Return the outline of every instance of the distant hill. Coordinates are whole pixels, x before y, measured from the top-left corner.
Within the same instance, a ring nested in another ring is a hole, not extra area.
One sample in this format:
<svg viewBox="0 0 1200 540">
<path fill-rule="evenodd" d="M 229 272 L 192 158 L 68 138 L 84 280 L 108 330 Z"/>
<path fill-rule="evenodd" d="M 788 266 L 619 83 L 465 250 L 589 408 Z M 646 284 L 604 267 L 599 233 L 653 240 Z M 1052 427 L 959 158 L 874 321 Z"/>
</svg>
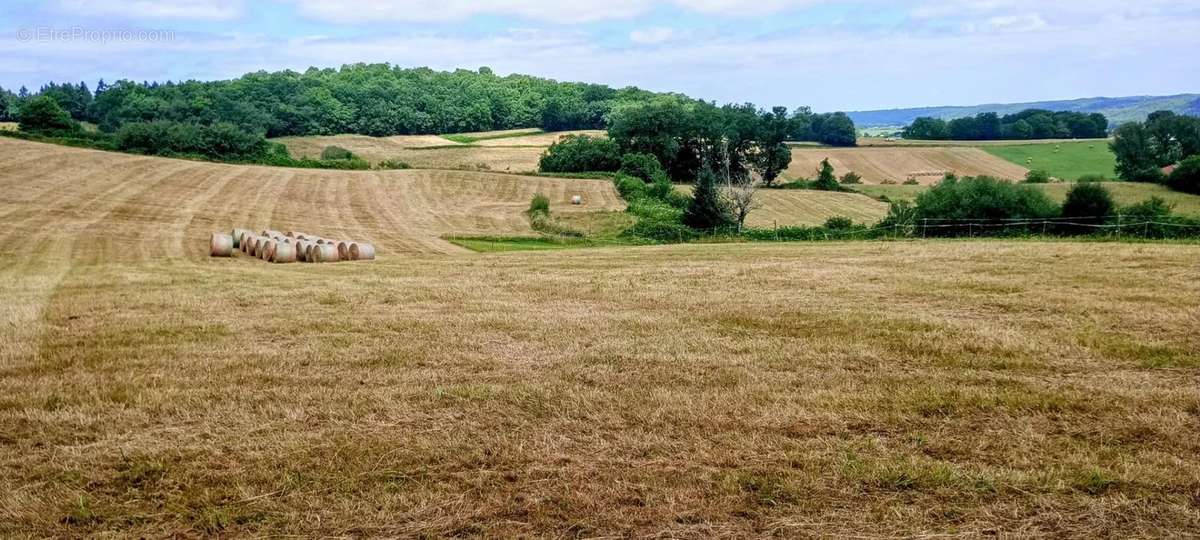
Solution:
<svg viewBox="0 0 1200 540">
<path fill-rule="evenodd" d="M 922 116 L 950 119 L 974 115 L 984 112 L 996 112 L 1003 115 L 1031 108 L 1045 109 L 1053 111 L 1096 112 L 1105 114 L 1113 124 L 1143 120 L 1152 112 L 1159 110 L 1169 110 L 1181 114 L 1200 116 L 1200 94 L 1182 94 L 1169 96 L 1137 96 L 1112 98 L 1102 97 L 1057 101 L 1051 101 L 1005 104 L 988 104 L 972 106 L 950 106 L 847 112 L 857 127 L 864 128 L 908 125 L 916 118 Z"/>
</svg>

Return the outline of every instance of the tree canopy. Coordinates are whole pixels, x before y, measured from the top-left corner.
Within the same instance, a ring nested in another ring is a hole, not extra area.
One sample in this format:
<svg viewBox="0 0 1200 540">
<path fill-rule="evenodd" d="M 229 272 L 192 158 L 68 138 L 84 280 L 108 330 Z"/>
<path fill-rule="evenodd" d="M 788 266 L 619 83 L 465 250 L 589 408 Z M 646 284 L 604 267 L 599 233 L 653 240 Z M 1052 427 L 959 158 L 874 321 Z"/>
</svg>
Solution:
<svg viewBox="0 0 1200 540">
<path fill-rule="evenodd" d="M 919 117 L 903 130 L 903 136 L 908 139 L 929 140 L 1016 140 L 1066 138 L 1102 138 L 1107 135 L 1108 119 L 1101 113 L 1088 114 L 1068 111 L 1055 112 L 1037 109 L 1029 109 L 1001 117 L 995 112 L 981 113 L 973 117 L 958 118 L 948 121 L 930 117 Z"/>
</svg>

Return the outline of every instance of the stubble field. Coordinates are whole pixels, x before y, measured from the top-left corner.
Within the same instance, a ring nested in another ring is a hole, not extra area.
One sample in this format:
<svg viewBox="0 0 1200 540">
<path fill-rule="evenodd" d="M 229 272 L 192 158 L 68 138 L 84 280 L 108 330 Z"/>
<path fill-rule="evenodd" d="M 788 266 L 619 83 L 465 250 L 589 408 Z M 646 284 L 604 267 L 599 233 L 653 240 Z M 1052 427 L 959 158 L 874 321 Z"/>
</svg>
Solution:
<svg viewBox="0 0 1200 540">
<path fill-rule="evenodd" d="M 128 156 L 0 140 L 0 306 L 0 536 L 651 536 L 1184 536 L 1200 529 L 1200 337 L 1200 245 L 973 241 L 696 245 L 488 254 L 468 253 L 438 239 L 446 233 L 509 234 L 529 232 L 521 212 L 534 190 L 551 193 L 555 211 L 571 211 L 566 198 L 584 188 L 597 210 L 621 208 L 610 183 L 440 171 L 340 172 L 229 166 Z M 380 259 L 370 263 L 275 266 L 246 258 L 210 259 L 205 250 L 209 231 L 236 225 L 301 229 L 366 238 L 380 245 Z"/>
</svg>

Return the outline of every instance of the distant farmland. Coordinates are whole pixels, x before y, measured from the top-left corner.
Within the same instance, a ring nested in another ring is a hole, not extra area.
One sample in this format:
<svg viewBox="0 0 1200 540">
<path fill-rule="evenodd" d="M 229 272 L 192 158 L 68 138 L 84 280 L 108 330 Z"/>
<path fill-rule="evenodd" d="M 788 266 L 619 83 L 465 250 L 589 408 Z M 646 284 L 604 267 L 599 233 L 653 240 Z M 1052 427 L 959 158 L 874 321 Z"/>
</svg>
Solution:
<svg viewBox="0 0 1200 540">
<path fill-rule="evenodd" d="M 1153 196 L 1160 197 L 1170 204 L 1174 205 L 1174 213 L 1182 215 L 1200 217 L 1200 196 L 1173 191 L 1161 185 L 1144 183 L 1122 182 L 1104 182 L 1100 184 L 1110 191 L 1116 203 L 1120 205 L 1129 205 L 1143 201 Z M 929 186 L 894 185 L 864 185 L 853 188 L 861 193 L 875 197 L 885 196 L 892 200 L 913 200 Z M 1043 191 L 1054 200 L 1061 203 L 1065 198 L 1067 191 L 1076 183 L 1066 182 L 1065 183 L 1033 184 L 1034 187 Z"/>
<path fill-rule="evenodd" d="M 1044 170 L 1054 177 L 1066 180 L 1075 180 L 1084 175 L 1097 175 L 1107 178 L 1115 178 L 1116 159 L 1106 140 L 1089 140 L 1035 144 L 1011 145 L 995 145 L 981 147 L 987 152 L 1019 165 L 1034 169 Z"/>
<path fill-rule="evenodd" d="M 939 172 L 952 172 L 961 176 L 986 175 L 1017 180 L 1025 176 L 1027 169 L 975 147 L 948 147 L 860 148 L 801 147 L 792 148 L 792 162 L 784 174 L 790 178 L 814 178 L 822 160 L 828 158 L 838 176 L 852 171 L 862 176 L 865 183 L 876 184 L 884 182 L 902 183 L 915 173 L 920 174 L 916 179 L 922 183 L 933 183 L 941 179 Z"/>
</svg>

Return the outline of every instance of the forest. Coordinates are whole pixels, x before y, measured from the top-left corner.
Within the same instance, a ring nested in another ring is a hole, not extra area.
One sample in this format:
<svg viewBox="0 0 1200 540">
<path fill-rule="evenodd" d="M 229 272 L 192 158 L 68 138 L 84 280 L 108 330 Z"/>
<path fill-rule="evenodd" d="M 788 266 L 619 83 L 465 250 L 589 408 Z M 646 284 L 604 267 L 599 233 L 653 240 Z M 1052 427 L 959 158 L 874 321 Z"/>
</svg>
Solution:
<svg viewBox="0 0 1200 540">
<path fill-rule="evenodd" d="M 94 122 L 102 133 L 118 133 L 124 126 L 166 122 L 192 124 L 185 131 L 230 124 L 249 134 L 265 137 L 342 134 L 347 133 L 377 136 L 454 133 L 537 127 L 550 131 L 607 128 L 609 114 L 623 104 L 640 103 L 662 95 L 680 103 L 704 103 L 680 94 L 659 94 L 632 87 L 616 89 L 600 84 L 564 82 L 518 74 L 499 76 L 490 69 L 438 71 L 427 68 L 403 68 L 386 64 L 354 64 L 335 69 L 310 68 L 302 73 L 293 71 L 258 72 L 225 81 L 148 82 L 118 81 L 110 85 L 101 80 L 93 93 L 85 83 L 49 83 L 32 95 L 25 87 L 16 93 L 0 89 L 0 109 L 7 120 L 19 119 L 22 105 L 37 96 L 49 96 L 76 121 Z M 854 125 L 844 114 L 821 116 L 801 107 L 794 113 L 796 130 L 788 134 L 794 140 L 823 142 L 839 145 L 854 145 Z"/>
<path fill-rule="evenodd" d="M 1097 113 L 1088 114 L 1063 111 L 1057 112 L 1035 109 L 1028 109 L 1017 113 L 1001 116 L 993 111 L 947 121 L 931 117 L 919 117 L 903 130 L 903 138 L 922 140 L 1019 140 L 1085 138 L 1106 138 L 1109 124 L 1108 120 L 1103 114 Z"/>
</svg>

